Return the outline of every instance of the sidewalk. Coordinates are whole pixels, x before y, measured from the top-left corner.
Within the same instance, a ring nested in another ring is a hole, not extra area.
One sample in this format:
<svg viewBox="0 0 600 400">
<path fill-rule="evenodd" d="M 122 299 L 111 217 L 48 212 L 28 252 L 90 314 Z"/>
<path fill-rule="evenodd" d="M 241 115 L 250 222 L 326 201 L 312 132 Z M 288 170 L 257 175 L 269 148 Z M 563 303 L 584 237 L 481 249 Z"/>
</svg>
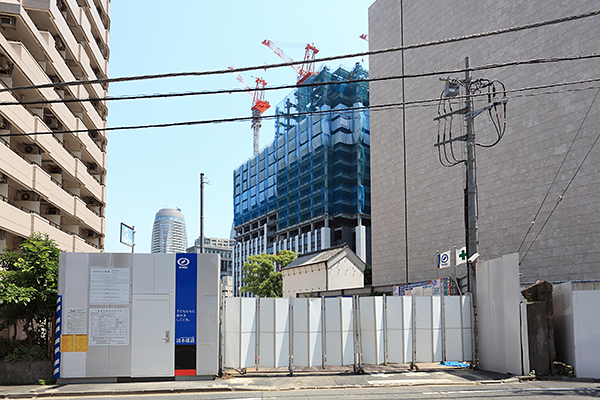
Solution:
<svg viewBox="0 0 600 400">
<path fill-rule="evenodd" d="M 0 398 L 23 398 L 75 396 L 96 396 L 138 394 L 249 391 L 270 391 L 318 389 L 415 386 L 436 385 L 463 385 L 510 382 L 519 382 L 519 378 L 493 373 L 462 368 L 441 366 L 437 364 L 418 364 L 419 371 L 411 371 L 405 363 L 385 366 L 365 366 L 365 373 L 359 375 L 352 373 L 352 367 L 305 368 L 296 370 L 292 376 L 284 369 L 269 369 L 249 370 L 244 375 L 238 371 L 228 370 L 223 377 L 212 380 L 128 382 L 116 383 L 83 383 L 41 386 L 30 385 L 26 386 L 0 386 Z"/>
</svg>

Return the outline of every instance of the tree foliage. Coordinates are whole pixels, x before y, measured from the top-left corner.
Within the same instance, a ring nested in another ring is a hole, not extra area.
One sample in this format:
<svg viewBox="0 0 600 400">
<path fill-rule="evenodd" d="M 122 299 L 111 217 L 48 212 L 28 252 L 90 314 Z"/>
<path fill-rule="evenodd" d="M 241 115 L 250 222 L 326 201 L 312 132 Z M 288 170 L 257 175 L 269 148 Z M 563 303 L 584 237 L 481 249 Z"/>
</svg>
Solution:
<svg viewBox="0 0 600 400">
<path fill-rule="evenodd" d="M 253 255 L 248 257 L 243 267 L 243 285 L 239 291 L 251 293 L 259 297 L 282 297 L 282 278 L 281 269 L 296 259 L 296 253 L 288 250 L 282 250 L 276 255 L 263 253 L 259 255 Z"/>
<path fill-rule="evenodd" d="M 370 265 L 366 265 L 364 272 L 364 284 L 367 285 L 371 285 L 372 283 L 372 266 Z"/>
<path fill-rule="evenodd" d="M 59 260 L 60 251 L 56 243 L 45 234 L 34 233 L 20 245 L 20 252 L 10 252 L 6 251 L 0 255 L 0 330 L 16 324 L 22 320 L 29 344 L 38 344 L 43 336 L 46 342 L 50 338 L 43 333 L 48 332 L 56 306 Z"/>
</svg>

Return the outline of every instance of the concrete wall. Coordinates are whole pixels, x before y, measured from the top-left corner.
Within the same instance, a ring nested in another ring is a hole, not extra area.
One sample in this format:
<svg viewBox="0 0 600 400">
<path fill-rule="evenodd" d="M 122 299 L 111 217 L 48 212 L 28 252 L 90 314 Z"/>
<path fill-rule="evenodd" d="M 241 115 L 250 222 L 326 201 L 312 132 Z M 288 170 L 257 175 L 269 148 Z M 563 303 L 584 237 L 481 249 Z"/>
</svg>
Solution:
<svg viewBox="0 0 600 400">
<path fill-rule="evenodd" d="M 436 252 L 464 245 L 463 189 L 464 169 L 460 166 L 446 168 L 440 165 L 434 144 L 437 139 L 437 102 L 424 107 L 407 107 L 404 122 L 402 109 L 371 112 L 372 235 L 373 245 L 373 285 L 419 281 L 436 277 Z M 496 147 L 477 149 L 477 175 L 479 194 L 479 235 L 481 260 L 488 260 L 517 251 L 579 128 L 597 90 L 567 91 L 563 89 L 544 90 L 558 93 L 523 97 L 524 91 L 509 95 L 506 135 Z M 410 0 L 399 0 L 378 0 L 369 8 L 369 45 L 371 50 L 400 46 L 403 35 L 405 45 L 488 31 L 583 13 L 595 9 L 595 4 L 582 0 L 518 0 L 510 2 Z M 600 34 L 600 16 L 577 21 L 469 41 L 405 51 L 403 67 L 401 52 L 370 56 L 370 75 L 376 77 L 409 74 L 463 68 L 465 56 L 470 56 L 472 66 L 528 59 L 597 53 L 597 38 Z M 595 147 L 520 267 L 521 282 L 600 279 L 600 247 L 597 242 L 600 231 L 600 211 L 597 199 L 600 191 L 600 158 Z M 499 68 L 474 72 L 472 77 L 502 80 L 508 89 L 597 78 L 598 65 L 596 60 Z M 595 139 L 600 118 L 600 101 L 591 110 L 553 187 L 533 229 L 520 252 L 522 257 Z M 405 79 L 404 100 L 409 101 L 438 98 L 443 87 L 437 76 Z M 371 105 L 398 103 L 403 100 L 402 80 L 371 82 Z M 475 130 L 478 138 L 488 143 L 492 140 L 492 126 L 487 115 L 476 117 Z M 453 118 L 453 131 L 459 135 L 463 125 L 462 118 Z M 453 77 L 464 78 L 464 73 L 455 73 Z M 567 88 L 587 88 L 589 84 Z"/>
<path fill-rule="evenodd" d="M 53 379 L 53 361 L 37 361 L 35 362 L 0 362 L 0 384 L 7 385 L 38 384 L 39 380 L 42 379 L 48 381 Z"/>
</svg>

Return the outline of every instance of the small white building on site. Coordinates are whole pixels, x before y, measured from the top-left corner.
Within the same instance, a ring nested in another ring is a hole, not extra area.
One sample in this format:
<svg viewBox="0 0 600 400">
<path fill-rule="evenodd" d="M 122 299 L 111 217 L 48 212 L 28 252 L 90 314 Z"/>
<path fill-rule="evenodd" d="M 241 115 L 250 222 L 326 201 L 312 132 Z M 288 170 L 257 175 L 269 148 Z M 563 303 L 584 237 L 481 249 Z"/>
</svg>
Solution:
<svg viewBox="0 0 600 400">
<path fill-rule="evenodd" d="M 352 250 L 347 244 L 338 246 L 302 255 L 282 269 L 283 289 L 283 298 L 295 297 L 299 294 L 308 294 L 332 290 L 359 288 L 364 287 L 364 273 L 366 265 Z"/>
</svg>

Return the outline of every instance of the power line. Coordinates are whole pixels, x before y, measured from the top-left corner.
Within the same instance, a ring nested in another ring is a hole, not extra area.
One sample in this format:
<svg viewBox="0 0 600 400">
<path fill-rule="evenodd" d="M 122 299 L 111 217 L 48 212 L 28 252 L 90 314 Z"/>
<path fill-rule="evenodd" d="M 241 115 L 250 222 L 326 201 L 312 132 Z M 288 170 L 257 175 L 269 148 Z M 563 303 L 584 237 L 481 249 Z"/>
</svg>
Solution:
<svg viewBox="0 0 600 400">
<path fill-rule="evenodd" d="M 5 102 L 0 102 L 0 106 L 7 105 L 29 105 L 63 103 L 73 103 L 87 101 L 114 101 L 148 99 L 185 97 L 193 96 L 236 93 L 254 91 L 272 91 L 288 89 L 293 89 L 344 84 L 351 84 L 377 82 L 383 81 L 435 76 L 438 75 L 449 75 L 469 71 L 477 71 L 523 65 L 531 65 L 581 60 L 593 59 L 600 58 L 600 54 L 590 54 L 586 55 L 580 55 L 560 57 L 527 59 L 528 60 L 518 60 L 500 63 L 485 64 L 481 66 L 449 70 L 424 72 L 412 74 L 406 74 L 382 77 L 339 81 L 315 82 L 298 85 L 284 85 L 268 87 L 247 89 L 221 89 L 190 92 L 147 94 L 116 96 L 117 97 L 110 96 L 102 98 L 91 98 L 79 99 L 75 98 L 63 99 L 38 100 Z M 588 80 L 580 82 L 590 82 L 596 80 Z M 31 86 L 27 88 L 35 88 L 37 87 Z M 4 91 L 0 88 L 0 92 Z"/>
<path fill-rule="evenodd" d="M 270 64 L 229 69 L 172 73 L 158 74 L 152 74 L 136 76 L 87 80 L 82 80 L 15 87 L 9 88 L 0 88 L 0 93 L 10 91 L 32 89 L 38 89 L 85 85 L 117 83 L 144 80 L 192 76 L 203 76 L 228 74 L 234 72 L 244 72 L 285 67 L 315 62 L 321 63 L 328 61 L 389 53 L 458 42 L 468 40 L 516 32 L 573 21 L 594 16 L 600 15 L 600 10 L 589 12 L 546 21 L 539 22 L 474 34 L 415 44 L 343 55 L 325 57 L 313 60 L 306 60 L 282 63 Z"/>
<path fill-rule="evenodd" d="M 598 89 L 581 123 L 579 128 L 568 149 L 546 194 L 534 218 L 523 239 L 518 251 L 520 251 L 524 243 L 527 236 L 530 232 L 549 194 L 551 189 L 555 182 L 571 150 L 574 143 L 582 129 L 587 118 L 597 98 L 600 93 L 600 89 Z M 527 249 L 520 261 L 520 264 L 524 259 L 550 219 L 572 183 L 590 154 L 593 148 L 600 138 L 600 134 L 598 134 L 575 172 L 560 196 L 558 198 L 554 206 L 541 227 Z"/>
<path fill-rule="evenodd" d="M 238 117 L 219 119 L 175 122 L 171 123 L 138 125 L 114 127 L 56 131 L 28 133 L 18 133 L 0 134 L 0 137 L 14 137 L 53 134 L 84 133 L 92 131 L 106 131 L 131 130 L 157 128 L 181 126 L 192 126 L 222 123 L 241 122 L 247 122 L 252 120 L 251 116 L 246 117 Z M 311 115 L 318 115 L 329 114 L 333 112 L 364 111 L 380 111 L 407 106 L 412 108 L 417 107 L 427 107 L 439 102 L 439 98 L 431 98 L 433 99 L 416 100 L 412 101 L 355 107 L 351 107 L 341 110 L 325 110 L 294 113 L 285 113 L 262 116 L 266 120 L 276 119 L 281 117 L 296 118 Z M 506 93 L 513 93 L 525 91 L 530 91 L 576 84 L 596 82 L 600 82 L 600 78 L 571 82 L 566 82 L 507 90 Z M 587 87 L 535 94 L 517 94 L 511 97 L 520 97 L 555 94 L 573 91 L 580 91 L 584 90 L 597 89 L 597 87 Z M 487 97 L 487 93 L 471 95 L 473 97 Z M 459 99 L 465 96 L 456 96 L 455 98 Z"/>
</svg>

